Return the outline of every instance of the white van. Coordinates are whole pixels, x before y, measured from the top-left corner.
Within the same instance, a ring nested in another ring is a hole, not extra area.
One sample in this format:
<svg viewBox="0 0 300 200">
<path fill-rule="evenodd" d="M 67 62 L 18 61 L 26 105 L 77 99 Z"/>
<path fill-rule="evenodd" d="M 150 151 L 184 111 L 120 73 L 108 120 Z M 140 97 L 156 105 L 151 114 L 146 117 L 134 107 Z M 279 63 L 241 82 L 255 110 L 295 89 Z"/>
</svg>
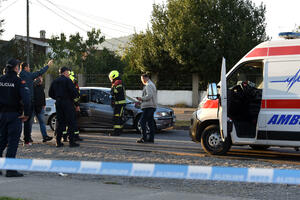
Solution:
<svg viewBox="0 0 300 200">
<path fill-rule="evenodd" d="M 191 120 L 190 135 L 193 141 L 200 142 L 203 148 L 207 153 L 220 155 L 225 153 L 230 149 L 231 145 L 249 145 L 254 149 L 266 149 L 271 146 L 300 147 L 300 39 L 291 39 L 295 37 L 299 37 L 299 33 L 288 33 L 280 33 L 279 35 L 289 39 L 285 40 L 264 42 L 258 45 L 247 54 L 226 74 L 225 61 L 223 58 L 221 80 L 219 84 L 209 84 L 207 97 L 201 102 L 198 109 L 194 112 Z"/>
</svg>

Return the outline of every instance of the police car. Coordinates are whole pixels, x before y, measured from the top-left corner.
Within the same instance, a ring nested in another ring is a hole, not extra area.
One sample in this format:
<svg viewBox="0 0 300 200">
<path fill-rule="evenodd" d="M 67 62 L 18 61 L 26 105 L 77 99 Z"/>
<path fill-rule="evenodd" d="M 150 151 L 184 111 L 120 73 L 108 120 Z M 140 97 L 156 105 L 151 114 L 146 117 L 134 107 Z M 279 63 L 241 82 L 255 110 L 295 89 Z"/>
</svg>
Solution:
<svg viewBox="0 0 300 200">
<path fill-rule="evenodd" d="M 207 97 L 201 102 L 198 109 L 194 112 L 191 120 L 190 135 L 193 141 L 200 142 L 204 150 L 210 154 L 224 154 L 230 149 L 231 145 L 249 145 L 254 149 L 266 149 L 271 146 L 296 147 L 300 147 L 300 38 L 300 33 L 285 32 L 279 35 L 285 39 L 277 41 L 268 41 L 260 44 L 253 49 L 248 53 L 226 74 L 226 68 L 225 59 L 223 60 L 222 69 L 221 80 L 219 84 L 209 84 Z"/>
<path fill-rule="evenodd" d="M 78 120 L 78 125 L 79 129 L 88 128 L 112 129 L 113 125 L 113 110 L 111 106 L 110 92 L 110 88 L 96 87 L 81 87 L 80 90 L 81 99 L 80 100 L 80 116 Z M 124 128 L 131 129 L 137 129 L 139 132 L 141 128 L 138 122 L 142 113 L 138 101 L 127 96 L 126 98 L 127 103 L 125 107 L 124 120 L 125 121 Z M 171 108 L 160 106 L 158 106 L 154 114 L 155 123 L 157 131 L 164 129 L 174 126 L 176 118 L 174 112 Z M 55 100 L 48 97 L 46 101 L 45 116 L 45 120 L 53 131 L 55 127 L 56 119 Z"/>
</svg>

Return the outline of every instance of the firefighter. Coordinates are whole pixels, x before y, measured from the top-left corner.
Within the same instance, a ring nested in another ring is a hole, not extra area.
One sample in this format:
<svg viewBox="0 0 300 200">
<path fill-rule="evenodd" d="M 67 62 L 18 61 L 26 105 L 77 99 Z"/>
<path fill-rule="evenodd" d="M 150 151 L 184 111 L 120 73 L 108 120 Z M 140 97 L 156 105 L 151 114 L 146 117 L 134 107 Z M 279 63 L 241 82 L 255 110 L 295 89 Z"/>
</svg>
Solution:
<svg viewBox="0 0 300 200">
<path fill-rule="evenodd" d="M 76 112 L 76 120 L 77 122 L 77 119 L 80 115 L 80 108 L 79 103 L 80 97 L 79 97 L 75 99 L 74 100 L 74 104 Z M 74 83 L 75 87 L 80 95 L 80 91 L 78 83 L 73 71 L 70 71 L 70 75 L 69 77 L 72 81 Z M 83 141 L 82 137 L 81 139 L 79 135 L 79 130 L 76 122 L 76 125 L 74 132 L 74 141 Z M 67 142 L 68 132 L 68 128 L 65 129 L 67 130 L 63 131 L 63 141 L 66 142 Z"/>
<path fill-rule="evenodd" d="M 124 123 L 123 120 L 124 108 L 126 103 L 125 96 L 125 89 L 123 85 L 118 71 L 114 70 L 109 73 L 109 78 L 112 84 L 111 89 L 111 97 L 112 95 L 111 104 L 112 106 L 114 111 L 113 122 L 113 129 L 114 129 L 113 133 L 109 134 L 112 136 L 118 136 L 122 133 L 123 123 Z"/>
</svg>

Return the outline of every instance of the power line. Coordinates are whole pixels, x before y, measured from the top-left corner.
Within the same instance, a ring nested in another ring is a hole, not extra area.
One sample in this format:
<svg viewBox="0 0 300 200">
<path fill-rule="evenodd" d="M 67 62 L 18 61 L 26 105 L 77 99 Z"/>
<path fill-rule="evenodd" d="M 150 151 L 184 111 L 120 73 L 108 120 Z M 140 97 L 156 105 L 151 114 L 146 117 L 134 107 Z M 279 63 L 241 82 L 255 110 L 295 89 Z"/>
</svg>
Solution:
<svg viewBox="0 0 300 200">
<path fill-rule="evenodd" d="M 16 3 L 18 0 L 16 0 L 1 10 L 0 13 L 4 12 L 4 11 Z"/>
<path fill-rule="evenodd" d="M 97 20 L 97 21 L 100 20 L 104 21 L 105 23 L 109 23 L 113 25 L 121 27 L 126 29 L 131 30 L 135 28 L 135 26 L 130 25 L 123 23 L 112 20 L 102 17 L 94 15 L 93 15 L 90 13 L 86 13 L 82 11 L 77 10 L 72 8 L 67 7 L 64 5 L 59 5 L 62 7 L 66 9 L 71 10 L 74 12 L 78 13 L 85 16 L 85 17 L 89 17 L 90 19 Z"/>
<path fill-rule="evenodd" d="M 52 12 L 56 15 L 60 17 L 66 21 L 70 23 L 74 26 L 75 26 L 81 30 L 85 32 L 88 31 L 75 24 L 74 23 L 63 16 L 59 14 L 44 4 L 42 3 L 38 0 L 35 0 L 44 7 L 51 11 Z"/>
<path fill-rule="evenodd" d="M 45 0 L 54 6 L 58 9 L 60 10 L 69 16 L 81 23 L 90 28 L 94 28 L 82 20 L 78 18 L 66 11 L 60 8 L 60 7 L 49 0 Z M 119 30 L 111 28 L 105 26 L 101 25 L 100 27 L 102 26 L 102 27 L 117 31 L 122 32 L 128 34 L 128 32 L 126 32 Z M 117 39 L 115 40 L 119 40 L 118 41 L 123 43 L 125 42 Z M 108 36 L 108 35 L 103 33 L 103 34 Z"/>
<path fill-rule="evenodd" d="M 42 3 L 38 0 L 35 0 L 44 7 L 51 11 L 52 12 L 56 15 L 60 17 L 66 21 L 70 23 L 74 26 L 75 26 L 81 30 L 85 32 L 86 32 L 88 31 L 84 29 L 79 26 L 66 18 L 63 16 L 59 14 L 44 4 Z M 105 41 L 113 46 L 117 46 L 116 45 L 106 40 Z M 124 43 L 123 40 L 122 42 Z"/>
</svg>

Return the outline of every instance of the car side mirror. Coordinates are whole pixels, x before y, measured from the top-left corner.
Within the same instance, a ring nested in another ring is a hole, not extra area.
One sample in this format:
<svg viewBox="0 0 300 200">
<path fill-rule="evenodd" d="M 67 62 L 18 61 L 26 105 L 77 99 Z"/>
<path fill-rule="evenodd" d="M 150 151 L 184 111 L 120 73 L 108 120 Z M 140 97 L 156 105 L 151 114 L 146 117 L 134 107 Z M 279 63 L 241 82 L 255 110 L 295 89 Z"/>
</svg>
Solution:
<svg viewBox="0 0 300 200">
<path fill-rule="evenodd" d="M 212 100 L 216 100 L 218 97 L 218 93 L 217 84 L 215 83 L 210 83 L 208 84 L 207 93 L 207 98 Z"/>
</svg>

